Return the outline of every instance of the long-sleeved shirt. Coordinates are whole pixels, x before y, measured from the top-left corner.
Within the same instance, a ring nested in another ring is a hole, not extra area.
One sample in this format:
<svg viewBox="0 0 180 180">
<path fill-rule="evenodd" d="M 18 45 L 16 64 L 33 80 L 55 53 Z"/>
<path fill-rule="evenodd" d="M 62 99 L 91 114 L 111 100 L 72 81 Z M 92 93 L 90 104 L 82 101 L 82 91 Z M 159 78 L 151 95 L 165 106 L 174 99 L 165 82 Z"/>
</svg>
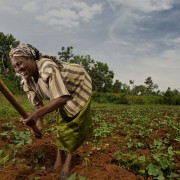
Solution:
<svg viewBox="0 0 180 180">
<path fill-rule="evenodd" d="M 92 84 L 90 76 L 87 73 L 83 67 L 77 64 L 73 64 L 62 62 L 61 61 L 62 67 L 60 67 L 52 60 L 48 58 L 41 58 L 40 60 L 36 61 L 38 69 L 39 75 L 37 83 L 35 82 L 33 78 L 32 79 L 27 81 L 27 80 L 23 78 L 22 83 L 24 91 L 27 93 L 28 98 L 32 105 L 36 106 L 43 99 L 47 99 L 52 100 L 59 97 L 66 95 L 70 95 L 71 97 L 64 106 L 64 107 L 67 111 L 73 115 L 75 115 L 80 111 L 81 111 L 84 106 L 90 97 L 92 93 Z"/>
</svg>

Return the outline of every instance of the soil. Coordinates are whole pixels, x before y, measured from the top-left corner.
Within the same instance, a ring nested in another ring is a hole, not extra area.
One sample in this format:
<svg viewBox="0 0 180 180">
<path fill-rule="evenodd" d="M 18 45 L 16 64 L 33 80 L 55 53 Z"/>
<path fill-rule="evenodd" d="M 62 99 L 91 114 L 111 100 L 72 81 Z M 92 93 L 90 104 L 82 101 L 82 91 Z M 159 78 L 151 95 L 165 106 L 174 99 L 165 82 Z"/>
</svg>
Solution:
<svg viewBox="0 0 180 180">
<path fill-rule="evenodd" d="M 101 143 L 96 146 L 91 143 L 91 138 L 86 141 L 82 146 L 78 148 L 76 152 L 74 152 L 72 162 L 71 173 L 76 173 L 78 178 L 79 175 L 85 177 L 89 180 L 145 180 L 145 178 L 126 169 L 117 162 L 114 152 L 121 150 L 122 146 L 117 146 L 123 136 L 123 132 L 119 133 L 115 130 L 116 138 L 109 136 L 101 140 Z M 36 180 L 55 180 L 59 179 L 59 172 L 48 173 L 46 169 L 52 167 L 55 161 L 56 152 L 55 137 L 54 133 L 51 132 L 44 135 L 42 139 L 37 139 L 33 137 L 33 141 L 31 145 L 24 145 L 20 150 L 20 154 L 15 155 L 22 161 L 18 163 L 11 162 L 6 166 L 0 168 L 0 180 L 30 180 L 28 179 Z M 2 149 L 5 145 L 11 143 L 4 139 L 0 139 L 0 149 Z M 149 150 L 144 148 L 139 154 L 149 155 Z M 170 129 L 159 129 L 159 136 L 163 136 L 164 132 Z M 24 127 L 17 122 L 17 130 L 22 130 Z M 44 154 L 43 158 L 41 157 L 37 158 L 37 154 L 42 151 Z M 0 123 L 4 124 L 4 121 L 0 119 Z M 46 130 L 49 126 L 49 124 L 44 127 Z M 147 177 L 148 180 L 152 180 L 152 177 Z"/>
</svg>

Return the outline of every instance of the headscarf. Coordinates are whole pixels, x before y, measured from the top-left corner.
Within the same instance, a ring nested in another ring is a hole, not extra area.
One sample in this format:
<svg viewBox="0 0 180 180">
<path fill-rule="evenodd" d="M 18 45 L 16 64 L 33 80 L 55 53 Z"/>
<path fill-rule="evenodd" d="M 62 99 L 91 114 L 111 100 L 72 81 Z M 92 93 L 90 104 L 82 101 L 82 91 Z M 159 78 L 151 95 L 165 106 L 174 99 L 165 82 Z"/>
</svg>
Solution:
<svg viewBox="0 0 180 180">
<path fill-rule="evenodd" d="M 59 60 L 54 56 L 44 55 L 41 54 L 36 48 L 29 44 L 19 44 L 16 48 L 12 48 L 9 54 L 10 58 L 16 57 L 17 56 L 22 57 L 26 56 L 24 57 L 29 57 L 35 59 L 33 60 L 38 60 L 42 58 L 48 58 L 55 62 L 58 66 L 60 68 L 62 68 L 63 67 Z"/>
<path fill-rule="evenodd" d="M 16 48 L 12 48 L 9 54 L 10 58 L 17 56 L 24 56 L 33 58 L 34 60 L 38 60 L 40 58 L 41 54 L 36 48 L 29 44 L 19 44 Z"/>
</svg>

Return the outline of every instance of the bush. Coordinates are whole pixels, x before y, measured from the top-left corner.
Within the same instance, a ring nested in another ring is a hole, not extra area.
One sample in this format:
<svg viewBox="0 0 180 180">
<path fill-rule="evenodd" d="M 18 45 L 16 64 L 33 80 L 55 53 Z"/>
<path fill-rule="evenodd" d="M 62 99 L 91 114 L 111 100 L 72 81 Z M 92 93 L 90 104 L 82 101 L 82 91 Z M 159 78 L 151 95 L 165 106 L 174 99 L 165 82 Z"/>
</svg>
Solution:
<svg viewBox="0 0 180 180">
<path fill-rule="evenodd" d="M 93 92 L 92 97 L 92 98 L 95 102 L 102 103 L 108 103 L 123 104 L 129 104 L 129 102 L 126 94 L 122 94 L 110 93 L 103 93 Z"/>
<path fill-rule="evenodd" d="M 173 105 L 180 105 L 180 95 L 179 91 L 175 90 L 168 89 L 164 94 L 163 98 L 163 102 L 164 104 Z"/>
<path fill-rule="evenodd" d="M 13 94 L 22 94 L 23 92 L 22 87 L 20 85 L 20 77 L 15 76 L 14 79 L 10 79 L 5 77 L 1 77 L 1 79 L 7 87 L 12 93 Z"/>
<path fill-rule="evenodd" d="M 138 96 L 128 95 L 125 93 L 105 93 L 93 92 L 92 97 L 93 100 L 98 103 L 106 103 L 123 104 L 142 104 L 140 105 L 147 104 L 163 104 L 163 97 L 161 96 Z"/>
</svg>

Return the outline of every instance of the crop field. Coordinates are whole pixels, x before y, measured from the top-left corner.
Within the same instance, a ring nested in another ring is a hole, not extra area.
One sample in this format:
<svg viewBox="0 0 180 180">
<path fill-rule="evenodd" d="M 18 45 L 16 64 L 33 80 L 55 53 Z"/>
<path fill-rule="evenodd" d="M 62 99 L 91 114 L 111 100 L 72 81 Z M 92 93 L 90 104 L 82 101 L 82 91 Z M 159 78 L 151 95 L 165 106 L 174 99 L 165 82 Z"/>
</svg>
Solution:
<svg viewBox="0 0 180 180">
<path fill-rule="evenodd" d="M 180 180 L 180 106 L 146 105 L 126 105 L 104 104 L 98 104 L 92 101 L 92 113 L 94 130 L 93 133 L 85 143 L 74 152 L 71 170 L 72 176 L 68 179 L 93 180 L 150 180 L 154 179 L 165 180 Z M 30 131 L 27 127 L 20 125 L 18 120 L 20 117 L 14 109 L 8 104 L 4 98 L 0 96 L 0 100 L 1 104 L 0 109 L 0 180 L 23 180 L 27 179 L 34 180 L 57 180 L 59 172 L 47 173 L 46 169 L 52 166 L 55 160 L 56 152 L 55 138 L 56 128 L 56 113 L 54 112 L 50 115 L 45 116 L 44 122 L 43 139 L 37 139 L 33 137 Z M 25 97 L 17 97 L 21 104 L 27 111 L 31 111 L 32 107 L 27 102 Z"/>
</svg>

